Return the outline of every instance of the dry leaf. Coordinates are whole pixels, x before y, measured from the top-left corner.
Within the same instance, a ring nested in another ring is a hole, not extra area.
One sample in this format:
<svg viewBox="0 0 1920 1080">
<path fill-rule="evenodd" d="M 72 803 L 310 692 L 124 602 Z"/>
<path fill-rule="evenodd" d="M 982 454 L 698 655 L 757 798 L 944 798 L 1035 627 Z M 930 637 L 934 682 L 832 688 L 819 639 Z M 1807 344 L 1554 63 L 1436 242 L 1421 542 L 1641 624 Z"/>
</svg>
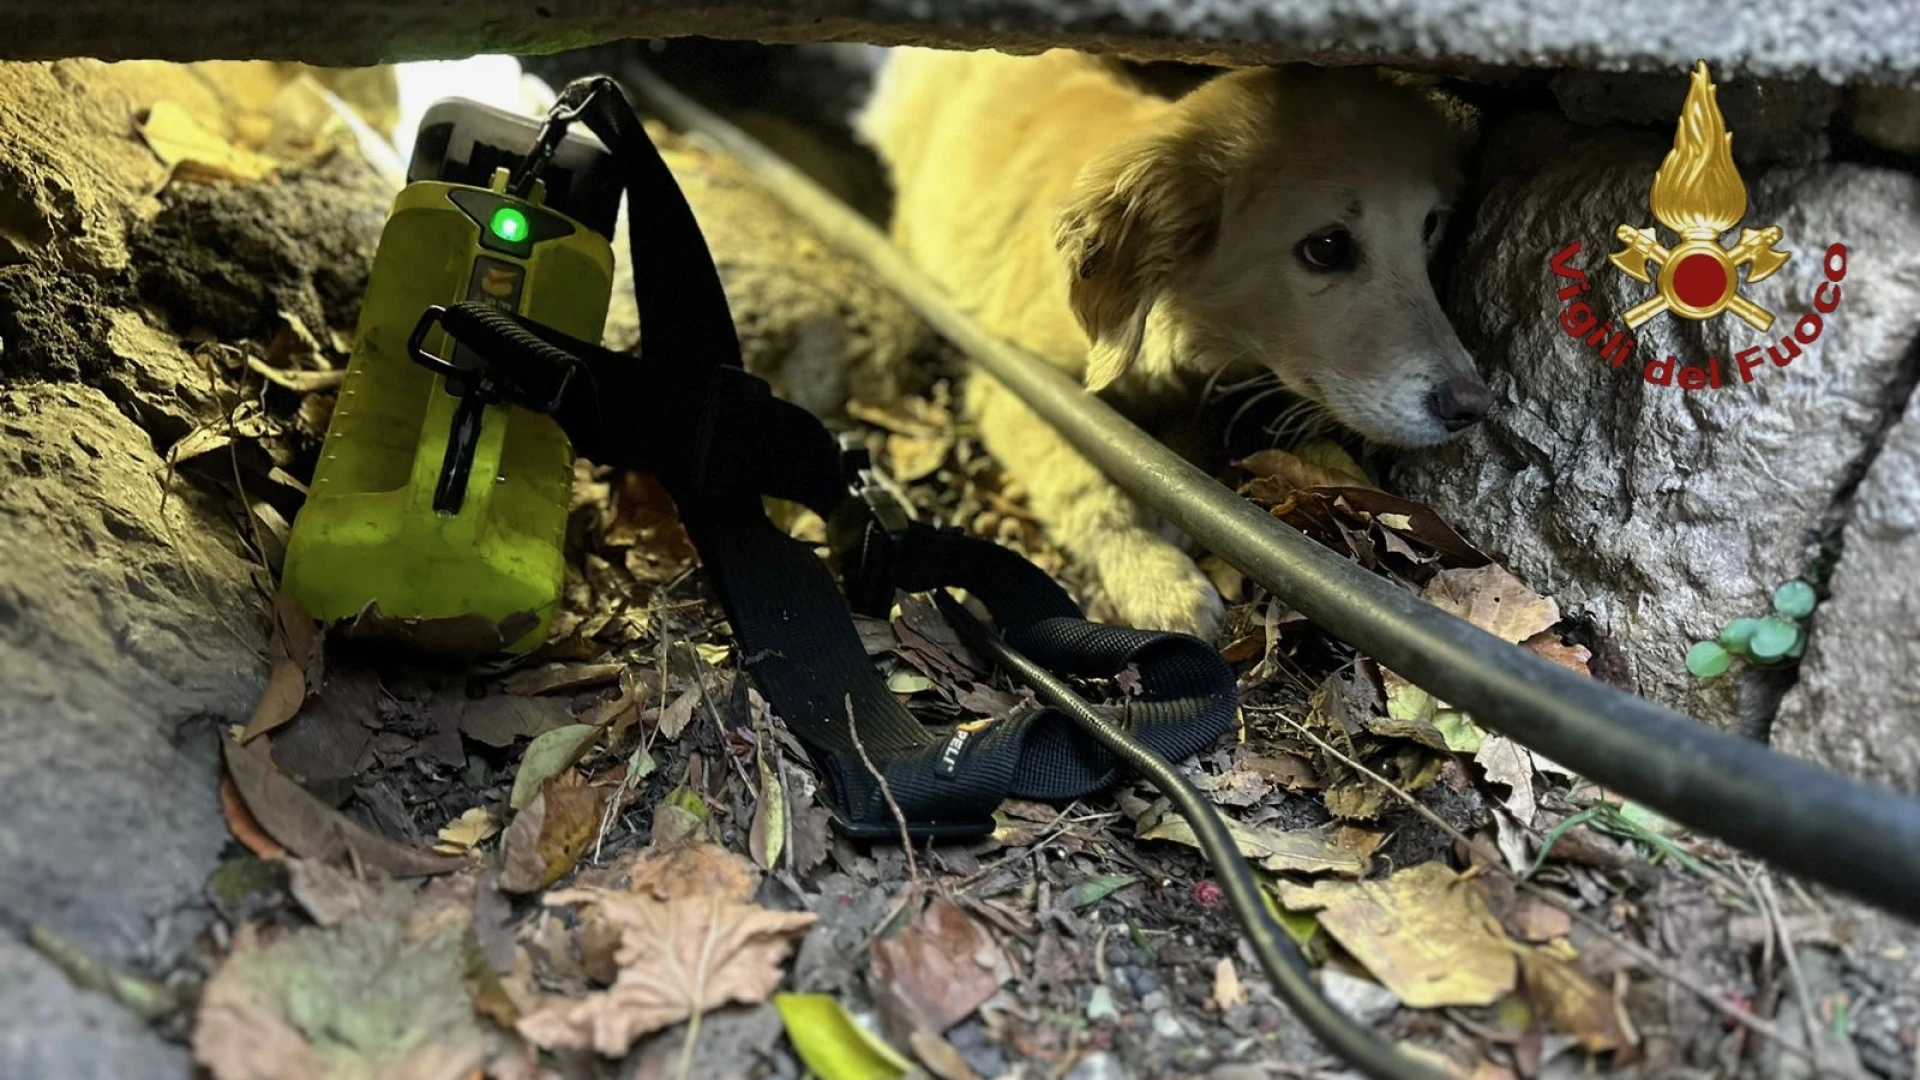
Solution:
<svg viewBox="0 0 1920 1080">
<path fill-rule="evenodd" d="M 422 917 L 418 893 L 389 882 L 368 892 L 369 902 L 333 926 L 305 928 L 264 942 L 250 924 L 235 933 L 232 948 L 202 992 L 192 1034 L 193 1057 L 217 1080 L 463 1080 L 477 1075 L 501 1039 L 478 1021 L 464 984 L 466 924 L 457 917 Z"/>
<path fill-rule="evenodd" d="M 288 850 L 266 833 L 246 806 L 233 782 L 231 775 L 223 774 L 219 788 L 223 816 L 235 838 L 252 853 L 263 860 L 275 860 L 287 857 Z"/>
<path fill-rule="evenodd" d="M 788 823 L 787 798 L 784 785 L 779 776 L 778 754 L 766 736 L 767 729 L 764 723 L 758 726 L 762 736 L 761 751 L 756 756 L 759 779 L 759 791 L 749 832 L 749 852 L 756 863 L 763 869 L 771 870 L 776 867 L 785 849 Z"/>
<path fill-rule="evenodd" d="M 500 823 L 497 817 L 485 807 L 475 807 L 466 811 L 437 832 L 438 842 L 433 849 L 438 855 L 461 855 L 471 850 L 500 831 Z"/>
<path fill-rule="evenodd" d="M 604 794 L 603 789 L 587 786 L 577 773 L 570 772 L 546 782 L 528 806 L 516 816 L 502 840 L 502 872 L 498 887 L 506 892 L 527 893 L 548 887 L 572 870 L 597 833 Z"/>
<path fill-rule="evenodd" d="M 1248 992 L 1238 978 L 1236 970 L 1230 957 L 1223 957 L 1217 964 L 1215 969 L 1212 1000 L 1216 1008 L 1223 1012 L 1227 1010 L 1247 1003 L 1249 999 Z"/>
<path fill-rule="evenodd" d="M 1518 643 L 1547 631 L 1561 619 L 1556 602 L 1534 592 L 1503 568 L 1490 564 L 1476 568 L 1441 570 L 1427 585 L 1423 597 L 1427 602 L 1511 643 Z"/>
<path fill-rule="evenodd" d="M 793 939 L 817 921 L 812 913 L 771 911 L 722 896 L 677 896 L 664 902 L 650 895 L 577 888 L 548 895 L 547 904 L 583 906 L 619 932 L 618 975 L 609 990 L 521 1018 L 516 1030 L 535 1045 L 549 1049 L 592 1049 L 608 1057 L 623 1056 L 638 1038 L 729 1003 L 758 1004 L 778 987 Z"/>
<path fill-rule="evenodd" d="M 275 619 L 274 660 L 267 685 L 241 738 L 241 742 L 248 742 L 289 722 L 301 709 L 309 692 L 318 688 L 323 674 L 323 640 L 317 624 L 299 603 L 286 593 L 280 592 L 274 596 Z"/>
<path fill-rule="evenodd" d="M 759 886 L 760 873 L 752 863 L 716 844 L 693 843 L 646 849 L 638 854 L 629 870 L 630 891 L 646 894 L 662 902 L 679 898 L 717 897 L 733 902 L 746 903 Z"/>
<path fill-rule="evenodd" d="M 916 921 L 893 938 L 876 941 L 873 946 L 874 974 L 908 1007 L 916 1026 L 939 1035 L 967 1017 L 999 989 L 1007 963 L 987 931 L 948 899 L 935 899 Z"/>
<path fill-rule="evenodd" d="M 610 685 L 617 681 L 625 669 L 625 665 L 618 662 L 579 664 L 555 663 L 519 672 L 505 681 L 504 688 L 508 694 L 529 696 L 578 692 Z"/>
<path fill-rule="evenodd" d="M 1578 645 L 1567 645 L 1561 642 L 1558 636 L 1549 631 L 1544 631 L 1521 642 L 1523 647 L 1552 662 L 1584 676 L 1591 676 L 1589 665 L 1592 654 L 1586 647 Z"/>
<path fill-rule="evenodd" d="M 1290 911 L 1318 911 L 1318 923 L 1406 1005 L 1418 1008 L 1490 1005 L 1515 987 L 1514 945 L 1489 911 L 1480 882 L 1462 878 L 1442 863 L 1425 863 L 1403 870 L 1385 879 L 1360 882 L 1321 882 L 1310 887 L 1281 882 L 1281 901 Z"/>
<path fill-rule="evenodd" d="M 600 737 L 602 729 L 590 725 L 576 724 L 550 730 L 534 739 L 522 758 L 509 799 L 509 806 L 516 810 L 525 809 L 548 780 L 561 774 L 572 767 Z"/>
<path fill-rule="evenodd" d="M 467 865 L 464 859 L 448 859 L 398 844 L 371 831 L 330 808 L 283 774 L 261 753 L 228 739 L 223 745 L 226 764 L 239 795 L 266 833 L 293 853 L 307 859 L 331 860 L 349 857 L 398 878 L 451 872 Z"/>
<path fill-rule="evenodd" d="M 1286 450 L 1275 448 L 1260 451 L 1234 464 L 1257 477 L 1275 481 L 1280 492 L 1304 488 L 1361 486 L 1372 487 L 1372 483 L 1355 465 L 1348 468 L 1314 463 Z"/>
<path fill-rule="evenodd" d="M 670 741 L 678 739 L 693 717 L 695 709 L 702 695 L 698 683 L 692 683 L 660 713 L 658 728 L 661 737 Z"/>
<path fill-rule="evenodd" d="M 1509 917 L 1509 923 L 1514 932 L 1527 941 L 1545 942 L 1571 934 L 1572 920 L 1568 913 L 1534 896 L 1524 895 L 1518 898 Z"/>
<path fill-rule="evenodd" d="M 909 1047 L 930 1074 L 938 1080 L 981 1080 L 955 1046 L 943 1038 L 925 1031 L 917 1030 L 910 1033 L 907 1040 Z"/>
<path fill-rule="evenodd" d="M 1507 808 L 1522 825 L 1531 825 L 1537 809 L 1537 799 L 1533 787 L 1535 771 L 1552 772 L 1571 777 L 1575 774 L 1547 758 L 1532 752 L 1504 735 L 1487 734 L 1473 760 L 1485 770 L 1487 779 L 1507 785 L 1512 793 L 1503 801 Z"/>
<path fill-rule="evenodd" d="M 1574 1036 L 1580 1046 L 1589 1053 L 1603 1053 L 1633 1042 L 1622 1021 L 1613 995 L 1583 972 L 1575 963 L 1551 947 L 1544 946 L 1520 951 L 1521 980 L 1528 1000 L 1558 1028 Z"/>
<path fill-rule="evenodd" d="M 1282 830 L 1261 826 L 1249 826 L 1223 815 L 1223 819 L 1240 852 L 1269 871 L 1311 874 L 1334 874 L 1347 877 L 1358 877 L 1366 871 L 1366 858 L 1357 856 L 1335 841 L 1333 824 L 1294 830 Z M 1197 848 L 1199 844 L 1190 824 L 1178 813 L 1168 812 L 1138 836 L 1144 840 L 1165 840 Z"/>
<path fill-rule="evenodd" d="M 457 710 L 456 724 L 461 733 L 483 744 L 497 748 L 509 746 L 518 738 L 534 738 L 572 723 L 574 718 L 566 703 L 555 699 L 522 697 L 510 695 L 495 695 L 477 699 L 461 701 L 451 707 Z"/>
</svg>

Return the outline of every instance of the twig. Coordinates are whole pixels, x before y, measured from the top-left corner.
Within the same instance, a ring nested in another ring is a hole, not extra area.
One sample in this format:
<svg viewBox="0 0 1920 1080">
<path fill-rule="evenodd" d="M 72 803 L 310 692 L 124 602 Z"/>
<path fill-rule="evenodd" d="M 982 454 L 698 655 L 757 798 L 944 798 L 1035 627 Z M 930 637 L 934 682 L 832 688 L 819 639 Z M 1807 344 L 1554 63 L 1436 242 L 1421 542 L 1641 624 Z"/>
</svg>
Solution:
<svg viewBox="0 0 1920 1080">
<path fill-rule="evenodd" d="M 1733 1003 L 1703 984 L 1675 969 L 1649 950 L 1616 933 L 1574 906 L 1556 893 L 1518 876 L 1504 864 L 1493 863 L 1495 870 L 1513 880 L 1517 886 L 1560 910 L 1614 947 L 1626 953 L 1648 969 L 1691 992 L 1718 1012 L 1763 1037 L 1773 1040 L 1784 1051 L 1807 1060 L 1812 1060 L 1805 1051 L 1781 1041 L 1774 1025 Z M 1335 748 L 1296 720 L 1277 710 L 1262 710 L 1277 716 L 1334 758 L 1380 784 L 1429 822 L 1469 849 L 1475 846 L 1470 838 L 1388 779 Z"/>
<path fill-rule="evenodd" d="M 1790 978 L 1803 1020 L 1814 1074 L 1818 1076 L 1826 1073 L 1820 1049 L 1821 1035 L 1806 980 L 1776 892 L 1773 886 L 1769 872 L 1762 867 L 1755 875 L 1756 895 L 1773 926 L 1786 961 Z"/>
<path fill-rule="evenodd" d="M 895 799 L 883 774 L 877 768 L 868 754 L 858 732 L 856 715 L 850 693 L 844 698 L 852 741 L 866 769 L 876 782 L 886 804 L 892 813 L 899 827 L 909 875 L 910 888 L 915 893 L 919 892 L 921 885 L 914 848 L 905 816 Z"/>
</svg>

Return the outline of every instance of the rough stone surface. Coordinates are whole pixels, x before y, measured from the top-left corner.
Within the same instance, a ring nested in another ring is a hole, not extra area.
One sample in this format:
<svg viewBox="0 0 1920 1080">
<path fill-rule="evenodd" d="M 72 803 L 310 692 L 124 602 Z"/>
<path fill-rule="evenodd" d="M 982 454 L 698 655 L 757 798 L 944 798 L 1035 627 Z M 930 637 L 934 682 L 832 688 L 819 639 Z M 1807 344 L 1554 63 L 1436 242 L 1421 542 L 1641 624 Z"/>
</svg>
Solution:
<svg viewBox="0 0 1920 1080">
<path fill-rule="evenodd" d="M 0 1026 L 0 1076 L 10 1080 L 170 1080 L 191 1075 L 187 1049 L 164 1041 L 118 1005 L 97 994 L 74 988 L 64 973 L 23 944 L 0 937 L 0 1001 L 7 1010 L 7 1022 Z"/>
<path fill-rule="evenodd" d="M 1886 783 L 1912 794 L 1920 794 L 1920 410 L 1912 408 L 1892 430 L 1859 489 L 1845 533 L 1842 557 L 1830 583 L 1831 594 L 1816 611 L 1815 630 L 1796 686 L 1787 694 L 1773 728 L 1774 746 L 1837 770 Z"/>
<path fill-rule="evenodd" d="M 100 960 L 137 971 L 164 972 L 204 921 L 203 885 L 227 836 L 217 803 L 213 722 L 244 719 L 263 682 L 264 621 L 230 522 L 182 481 L 169 487 L 154 439 L 176 437 L 215 409 L 198 370 L 178 339 L 134 310 L 126 228 L 159 208 L 152 198 L 163 170 L 133 132 L 133 115 L 148 94 L 205 95 L 206 86 L 176 70 L 141 64 L 142 73 L 90 63 L 0 65 L 0 290 L 0 687 L 0 785 L 9 802 L 0 820 L 0 922 L 11 932 L 39 923 Z M 0 1077 L 185 1076 L 186 1058 L 106 999 L 73 989 L 58 971 L 9 940 L 0 954 Z"/>
<path fill-rule="evenodd" d="M 1779 224 L 1794 257 L 1777 275 L 1746 290 L 1778 318 L 1765 336 L 1730 316 L 1700 324 L 1663 316 L 1641 328 L 1632 368 L 1615 369 L 1562 330 L 1550 257 L 1576 240 L 1584 246 L 1571 260 L 1592 283 L 1583 299 L 1613 317 L 1652 292 L 1608 264 L 1616 224 L 1651 225 L 1648 185 L 1671 139 L 1626 132 L 1580 132 L 1559 121 L 1529 116 L 1492 133 L 1482 167 L 1493 182 L 1453 268 L 1449 301 L 1456 323 L 1490 377 L 1497 405 L 1490 420 L 1454 445 L 1406 460 L 1399 478 L 1531 585 L 1554 595 L 1625 649 L 1629 680 L 1647 697 L 1718 725 L 1762 731 L 1784 684 L 1776 671 L 1697 683 L 1683 669 L 1685 649 L 1738 616 L 1763 614 L 1775 584 L 1806 572 L 1838 525 L 1835 504 L 1902 396 L 1920 322 L 1920 182 L 1908 174 L 1853 165 L 1748 172 L 1749 225 Z M 1779 339 L 1812 304 L 1826 245 L 1837 240 L 1851 251 L 1842 305 L 1815 344 L 1784 369 L 1767 365 L 1745 386 L 1727 368 L 1737 350 Z M 1732 384 L 1692 393 L 1643 383 L 1638 366 L 1671 353 L 1692 364 L 1717 355 Z M 1890 670 L 1896 655 L 1872 660 Z"/>
<path fill-rule="evenodd" d="M 1654 0 L 1598 5 L 1569 5 L 1548 0 L 1200 0 L 943 0 L 842 0 L 693 2 L 682 0 L 474 0 L 454 7 L 435 0 L 177 0 L 131 5 L 115 0 L 83 0 L 52 6 L 14 2 L 0 6 L 0 56 L 19 59 L 83 56 L 185 59 L 262 57 L 341 65 L 495 52 L 543 53 L 617 38 L 699 36 L 773 41 L 858 41 L 1034 50 L 1054 44 L 1170 59 L 1252 62 L 1295 58 L 1409 60 L 1435 64 L 1673 71 L 1704 57 L 1720 75 L 1912 83 L 1920 76 L 1920 43 L 1909 4 L 1888 0 L 1840 9 L 1817 3 L 1727 5 L 1711 0 Z"/>
<path fill-rule="evenodd" d="M 1829 145 L 1828 128 L 1845 95 L 1836 87 L 1816 81 L 1792 82 L 1721 79 L 1715 71 L 1717 103 L 1733 136 L 1733 153 L 1740 166 L 1781 163 L 1804 164 L 1826 157 Z M 1671 137 L 1687 92 L 1687 73 L 1632 74 L 1567 71 L 1554 74 L 1549 82 L 1562 113 L 1579 124 L 1595 126 L 1618 124 L 1644 125 Z"/>
</svg>

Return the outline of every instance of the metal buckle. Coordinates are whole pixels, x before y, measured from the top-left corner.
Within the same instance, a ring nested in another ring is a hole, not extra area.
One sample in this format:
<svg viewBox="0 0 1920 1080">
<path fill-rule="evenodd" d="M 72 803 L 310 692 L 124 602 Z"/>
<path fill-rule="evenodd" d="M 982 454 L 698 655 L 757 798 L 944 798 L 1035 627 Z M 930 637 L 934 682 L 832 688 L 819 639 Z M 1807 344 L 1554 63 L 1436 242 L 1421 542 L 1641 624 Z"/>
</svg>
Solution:
<svg viewBox="0 0 1920 1080">
<path fill-rule="evenodd" d="M 915 519 L 908 506 L 877 478 L 866 449 L 856 434 L 841 434 L 842 474 L 847 480 L 849 494 L 828 522 L 828 542 L 839 564 L 843 588 L 851 609 L 862 614 L 884 617 L 891 608 L 894 590 L 892 566 L 894 549 L 906 537 Z"/>
</svg>

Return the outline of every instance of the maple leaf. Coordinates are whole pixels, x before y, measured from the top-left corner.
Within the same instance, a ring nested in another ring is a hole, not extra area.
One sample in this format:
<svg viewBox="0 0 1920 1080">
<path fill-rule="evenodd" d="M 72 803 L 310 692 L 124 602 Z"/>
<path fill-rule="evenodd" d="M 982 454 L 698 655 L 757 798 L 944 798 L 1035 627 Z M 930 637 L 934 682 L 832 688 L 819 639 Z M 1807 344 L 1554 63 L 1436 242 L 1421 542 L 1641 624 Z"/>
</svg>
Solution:
<svg viewBox="0 0 1920 1080">
<path fill-rule="evenodd" d="M 739 900 L 737 894 L 673 895 L 665 900 L 648 892 L 628 893 L 602 889 L 571 889 L 548 894 L 549 905 L 580 905 L 591 909 L 589 916 L 618 931 L 620 943 L 614 958 L 619 970 L 610 989 L 522 1018 L 516 1027 L 524 1038 L 546 1049 L 591 1049 L 610 1058 L 623 1055 L 638 1038 L 729 1003 L 754 1004 L 764 1001 L 779 985 L 784 974 L 781 966 L 795 937 L 817 921 L 811 912 L 774 912 Z"/>
</svg>

